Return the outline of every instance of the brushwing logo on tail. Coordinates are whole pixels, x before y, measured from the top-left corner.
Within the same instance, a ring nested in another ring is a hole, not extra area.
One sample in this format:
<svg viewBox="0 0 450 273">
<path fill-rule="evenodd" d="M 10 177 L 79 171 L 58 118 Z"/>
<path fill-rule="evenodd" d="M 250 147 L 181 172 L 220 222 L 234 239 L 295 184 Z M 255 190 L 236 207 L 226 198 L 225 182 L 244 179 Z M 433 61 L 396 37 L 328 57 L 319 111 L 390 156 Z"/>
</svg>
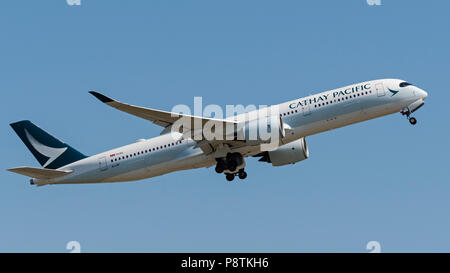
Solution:
<svg viewBox="0 0 450 273">
<path fill-rule="evenodd" d="M 49 147 L 41 143 L 34 138 L 27 130 L 28 129 L 24 129 L 26 135 L 30 143 L 36 151 L 45 156 L 49 158 L 48 159 L 47 161 L 43 166 L 44 168 L 54 161 L 55 160 L 62 154 L 67 150 L 67 147 L 63 148 L 57 148 Z"/>
</svg>

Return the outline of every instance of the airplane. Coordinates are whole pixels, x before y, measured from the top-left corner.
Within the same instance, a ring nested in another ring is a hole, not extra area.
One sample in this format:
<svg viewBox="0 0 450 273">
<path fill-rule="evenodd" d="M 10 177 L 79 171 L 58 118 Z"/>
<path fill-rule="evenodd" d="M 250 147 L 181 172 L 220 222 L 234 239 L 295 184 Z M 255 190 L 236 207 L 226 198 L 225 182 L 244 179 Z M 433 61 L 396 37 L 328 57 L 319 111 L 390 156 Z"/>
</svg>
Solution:
<svg viewBox="0 0 450 273">
<path fill-rule="evenodd" d="M 306 137 L 330 130 L 387 115 L 399 112 L 414 126 L 418 121 L 410 115 L 423 106 L 428 94 L 423 90 L 403 80 L 395 79 L 379 79 L 355 84 L 267 107 L 262 115 L 264 108 L 220 119 L 216 119 L 158 110 L 136 106 L 120 102 L 94 91 L 88 92 L 103 103 L 116 109 L 147 120 L 164 128 L 160 136 L 148 139 L 140 139 L 134 143 L 94 155 L 87 156 L 38 127 L 28 120 L 21 121 L 10 124 L 13 129 L 42 166 L 42 168 L 30 167 L 20 167 L 8 169 L 8 171 L 31 177 L 30 184 L 40 186 L 51 184 L 76 184 L 135 181 L 150 178 L 177 171 L 214 166 L 217 173 L 224 173 L 227 181 L 233 181 L 236 176 L 243 180 L 247 177 L 245 159 L 249 157 L 260 157 L 259 161 L 269 163 L 273 166 L 282 166 L 299 162 L 309 157 L 309 151 L 306 141 Z M 262 148 L 269 141 L 258 136 L 250 140 L 250 130 L 267 128 L 276 145 Z M 226 127 L 213 138 L 204 137 L 202 130 L 209 123 Z M 173 128 L 181 120 L 186 121 L 177 129 Z M 200 125 L 200 133 L 197 128 L 193 124 Z"/>
</svg>

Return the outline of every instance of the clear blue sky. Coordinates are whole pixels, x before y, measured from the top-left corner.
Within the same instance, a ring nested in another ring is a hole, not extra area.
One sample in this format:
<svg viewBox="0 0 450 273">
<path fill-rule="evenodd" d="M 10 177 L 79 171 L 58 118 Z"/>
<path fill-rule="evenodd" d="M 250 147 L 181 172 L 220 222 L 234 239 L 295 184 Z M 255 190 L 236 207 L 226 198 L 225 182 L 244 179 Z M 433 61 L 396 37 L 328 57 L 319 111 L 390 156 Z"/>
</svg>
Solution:
<svg viewBox="0 0 450 273">
<path fill-rule="evenodd" d="M 448 118 L 450 55 L 448 1 L 382 0 L 382 6 L 368 6 L 365 0 L 340 1 L 190 0 L 113 1 L 83 0 L 81 7 L 68 6 L 65 0 L 52 1 L 9 1 L 2 3 L 0 11 L 0 88 L 2 96 L 0 111 L 2 154 L 0 158 L 0 251 L 41 251 L 64 252 L 67 241 L 79 240 L 83 252 L 114 251 L 182 252 L 310 252 L 366 252 L 366 243 L 373 240 L 381 242 L 382 251 L 450 251 L 450 234 L 449 123 Z M 28 119 L 85 153 L 90 155 L 159 134 L 161 128 L 146 121 L 106 107 L 87 93 L 93 89 L 129 103 L 166 110 L 180 103 L 193 105 L 193 96 L 203 96 L 204 104 L 273 104 L 362 81 L 388 77 L 403 78 L 428 91 L 427 105 L 415 114 L 418 124 L 414 127 L 398 114 L 309 137 L 310 159 L 295 165 L 275 168 L 251 158 L 247 161 L 248 178 L 243 182 L 229 183 L 211 168 L 180 172 L 138 182 L 94 185 L 30 186 L 26 177 L 7 172 L 8 167 L 39 165 L 10 127 L 11 122 Z"/>
</svg>

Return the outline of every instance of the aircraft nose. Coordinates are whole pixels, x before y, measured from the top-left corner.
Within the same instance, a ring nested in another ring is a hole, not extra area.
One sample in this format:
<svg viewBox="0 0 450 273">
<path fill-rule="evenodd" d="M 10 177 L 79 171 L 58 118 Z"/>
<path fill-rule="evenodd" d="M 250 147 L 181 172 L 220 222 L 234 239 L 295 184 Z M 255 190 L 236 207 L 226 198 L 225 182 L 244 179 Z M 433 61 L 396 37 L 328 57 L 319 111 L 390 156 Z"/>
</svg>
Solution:
<svg viewBox="0 0 450 273">
<path fill-rule="evenodd" d="M 420 97 L 423 99 L 427 98 L 428 94 L 427 92 L 421 89 L 419 89 L 419 93 L 418 91 Z"/>
</svg>

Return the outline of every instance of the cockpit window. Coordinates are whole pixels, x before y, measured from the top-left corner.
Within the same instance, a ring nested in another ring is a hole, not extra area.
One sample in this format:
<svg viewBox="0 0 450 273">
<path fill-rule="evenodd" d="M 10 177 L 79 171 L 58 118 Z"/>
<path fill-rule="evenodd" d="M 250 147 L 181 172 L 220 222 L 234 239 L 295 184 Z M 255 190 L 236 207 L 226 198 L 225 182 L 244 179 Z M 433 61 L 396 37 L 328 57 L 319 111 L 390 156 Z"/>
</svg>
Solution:
<svg viewBox="0 0 450 273">
<path fill-rule="evenodd" d="M 404 87 L 412 85 L 412 84 L 407 82 L 403 82 L 399 84 L 400 87 Z"/>
</svg>

